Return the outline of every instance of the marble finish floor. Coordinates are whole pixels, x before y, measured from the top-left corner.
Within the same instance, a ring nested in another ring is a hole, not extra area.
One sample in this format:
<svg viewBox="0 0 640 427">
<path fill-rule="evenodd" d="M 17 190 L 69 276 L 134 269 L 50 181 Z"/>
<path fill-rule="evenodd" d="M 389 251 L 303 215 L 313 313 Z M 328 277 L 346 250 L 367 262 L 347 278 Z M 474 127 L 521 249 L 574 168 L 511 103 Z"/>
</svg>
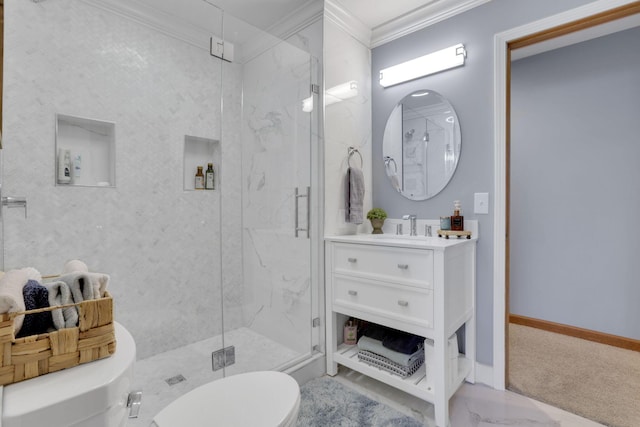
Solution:
<svg viewBox="0 0 640 427">
<path fill-rule="evenodd" d="M 222 347 L 222 340 L 219 336 L 137 361 L 135 367 L 135 387 L 143 390 L 143 399 L 139 418 L 128 420 L 127 427 L 148 427 L 154 415 L 176 398 L 201 385 L 222 377 L 222 370 L 212 372 L 211 367 L 211 352 Z M 519 426 L 524 427 L 598 427 L 603 425 L 509 391 L 498 391 L 480 384 L 464 384 L 451 400 L 450 405 L 451 427 Z M 236 346 L 236 363 L 225 370 L 228 376 L 253 370 L 264 370 L 275 369 L 287 361 L 295 359 L 299 354 L 244 327 L 225 334 L 225 346 Z M 433 405 L 356 372 L 340 367 L 339 374 L 332 379 L 367 397 L 390 407 L 415 419 L 426 427 L 435 427 Z M 164 380 L 181 374 L 186 379 L 171 386 Z"/>
<path fill-rule="evenodd" d="M 483 385 L 464 383 L 450 401 L 450 415 L 451 427 L 478 427 L 501 426 L 536 427 L 602 427 L 601 424 L 509 391 L 499 391 Z M 435 427 L 433 406 L 417 398 L 353 371 L 341 367 L 338 375 L 334 379 L 372 399 L 376 400 L 418 420 L 426 427 Z"/>
</svg>

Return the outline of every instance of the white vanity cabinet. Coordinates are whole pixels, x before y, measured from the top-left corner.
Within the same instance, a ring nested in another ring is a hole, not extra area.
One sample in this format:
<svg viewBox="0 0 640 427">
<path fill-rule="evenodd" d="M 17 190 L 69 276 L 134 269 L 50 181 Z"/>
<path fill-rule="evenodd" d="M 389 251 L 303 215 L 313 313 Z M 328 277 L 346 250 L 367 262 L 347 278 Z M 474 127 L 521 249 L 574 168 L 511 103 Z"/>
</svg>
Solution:
<svg viewBox="0 0 640 427">
<path fill-rule="evenodd" d="M 449 425 L 448 406 L 449 399 L 464 381 L 474 382 L 475 370 L 475 262 L 476 239 L 451 240 L 435 238 L 423 239 L 396 238 L 392 236 L 355 235 L 326 237 L 327 373 L 335 376 L 338 363 L 435 404 L 436 426 L 445 427 Z M 433 340 L 425 344 L 427 360 L 419 370 L 408 378 L 403 378 L 359 361 L 357 346 L 343 344 L 343 326 L 348 317 L 353 317 L 407 332 Z M 459 354 L 457 360 L 451 358 L 447 341 L 462 325 L 465 325 L 465 354 Z"/>
</svg>

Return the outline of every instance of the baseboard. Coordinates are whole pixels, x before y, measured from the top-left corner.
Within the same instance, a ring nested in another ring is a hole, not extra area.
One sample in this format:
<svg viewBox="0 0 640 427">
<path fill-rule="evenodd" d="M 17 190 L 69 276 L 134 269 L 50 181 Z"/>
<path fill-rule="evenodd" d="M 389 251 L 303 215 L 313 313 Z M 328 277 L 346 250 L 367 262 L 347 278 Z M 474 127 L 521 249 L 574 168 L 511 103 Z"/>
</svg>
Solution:
<svg viewBox="0 0 640 427">
<path fill-rule="evenodd" d="M 581 328 L 523 316 L 512 314 L 509 315 L 509 322 L 512 323 L 535 328 L 582 339 L 609 345 L 621 348 L 640 352 L 640 340 L 619 336 Z"/>
</svg>

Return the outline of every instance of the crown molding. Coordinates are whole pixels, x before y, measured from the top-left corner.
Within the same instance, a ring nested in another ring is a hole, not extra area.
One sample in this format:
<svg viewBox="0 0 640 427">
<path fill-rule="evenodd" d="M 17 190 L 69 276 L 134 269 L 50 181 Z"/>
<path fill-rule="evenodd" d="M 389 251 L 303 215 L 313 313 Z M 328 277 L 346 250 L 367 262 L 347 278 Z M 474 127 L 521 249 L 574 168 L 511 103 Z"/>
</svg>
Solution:
<svg viewBox="0 0 640 427">
<path fill-rule="evenodd" d="M 371 46 L 371 29 L 369 28 L 339 4 L 331 0 L 325 0 L 324 9 L 324 17 L 332 22 L 342 29 L 368 48 Z"/>
<path fill-rule="evenodd" d="M 268 28 L 267 32 L 281 39 L 285 40 L 305 28 L 321 19 L 322 19 L 324 10 L 323 2 L 318 0 L 309 0 L 306 3 L 285 16 L 276 23 Z"/>
<path fill-rule="evenodd" d="M 488 2 L 491 0 L 455 0 L 444 2 L 435 2 L 428 4 L 423 7 L 410 12 L 376 27 L 372 29 L 372 33 L 370 47 L 373 48 L 384 44 L 447 19 Z"/>
<path fill-rule="evenodd" d="M 213 34 L 205 29 L 180 18 L 157 9 L 148 6 L 135 0 L 80 0 L 83 2 L 95 7 L 115 14 L 158 31 L 167 35 L 208 51 L 209 49 L 209 38 Z"/>
</svg>

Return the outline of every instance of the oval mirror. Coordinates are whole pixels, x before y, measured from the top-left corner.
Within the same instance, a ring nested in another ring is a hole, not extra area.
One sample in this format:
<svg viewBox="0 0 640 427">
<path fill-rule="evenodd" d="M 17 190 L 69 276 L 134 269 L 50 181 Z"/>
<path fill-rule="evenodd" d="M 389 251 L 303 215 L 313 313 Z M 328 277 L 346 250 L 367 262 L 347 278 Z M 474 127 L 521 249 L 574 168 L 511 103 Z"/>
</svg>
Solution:
<svg viewBox="0 0 640 427">
<path fill-rule="evenodd" d="M 449 101 L 433 90 L 421 90 L 409 94 L 398 103 L 388 118 L 383 137 L 383 156 L 385 171 L 393 188 L 410 200 L 425 200 L 435 196 L 447 185 L 454 173 L 459 160 L 461 145 L 461 135 L 457 115 Z"/>
</svg>

